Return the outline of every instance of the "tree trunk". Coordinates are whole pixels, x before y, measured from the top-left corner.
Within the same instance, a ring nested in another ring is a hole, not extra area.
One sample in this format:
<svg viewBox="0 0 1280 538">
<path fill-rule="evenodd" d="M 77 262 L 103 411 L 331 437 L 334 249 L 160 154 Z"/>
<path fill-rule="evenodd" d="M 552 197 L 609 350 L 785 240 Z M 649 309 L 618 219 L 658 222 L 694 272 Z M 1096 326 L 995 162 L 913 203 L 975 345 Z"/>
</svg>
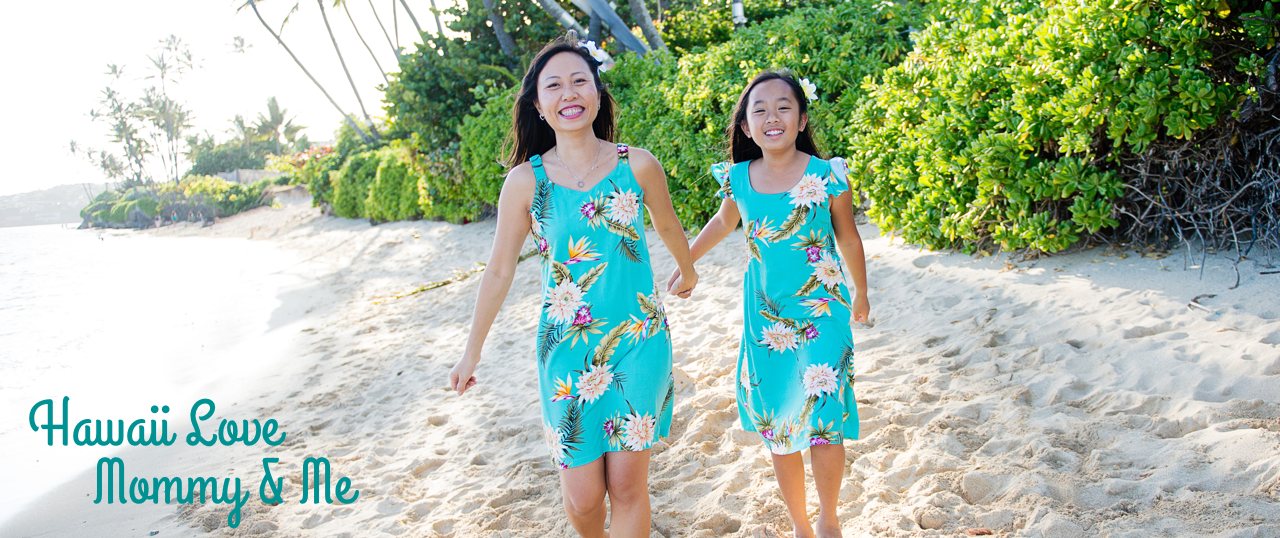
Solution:
<svg viewBox="0 0 1280 538">
<path fill-rule="evenodd" d="M 604 23 L 608 25 L 612 36 L 625 48 L 636 52 L 642 55 L 647 51 L 647 47 L 631 33 L 630 29 L 612 8 L 603 0 L 588 0 L 587 2 L 593 12 L 601 17 Z"/>
<path fill-rule="evenodd" d="M 652 50 L 666 50 L 667 48 L 653 22 L 643 0 L 629 0 L 630 9 L 633 18 L 640 27 L 649 45 Z"/>
<path fill-rule="evenodd" d="M 386 71 L 382 67 L 374 52 L 363 37 L 349 11 L 346 1 L 340 2 L 340 3 L 345 13 L 357 36 L 368 52 L 373 60 L 384 80 L 388 84 L 390 84 Z"/>
<path fill-rule="evenodd" d="M 368 0 L 368 3 L 374 15 L 375 19 L 378 23 L 386 39 L 388 44 L 395 54 L 397 59 L 397 65 L 401 57 L 401 53 L 399 47 L 393 43 L 391 38 L 379 16 L 377 11 L 372 2 L 372 0 Z M 394 13 L 396 5 L 393 0 L 392 6 Z"/>
<path fill-rule="evenodd" d="M 444 36 L 443 30 L 443 26 L 441 22 L 439 14 L 439 10 L 436 6 L 435 0 L 430 0 L 430 4 L 432 13 L 434 18 L 438 33 L 438 37 L 443 38 Z"/>
<path fill-rule="evenodd" d="M 336 102 L 323 86 L 315 78 L 285 43 L 280 36 L 262 17 L 257 7 L 255 0 L 246 0 L 247 5 L 251 7 L 255 15 L 263 26 L 289 55 L 295 63 L 322 93 L 330 103 L 342 116 L 345 122 L 366 141 L 373 140 Z"/>
<path fill-rule="evenodd" d="M 399 0 L 401 5 L 409 16 L 412 22 L 420 37 L 423 33 L 423 31 L 412 11 L 408 6 L 405 0 Z"/>
<path fill-rule="evenodd" d="M 372 119 L 369 115 L 364 105 L 357 87 L 354 83 L 331 28 L 324 6 L 325 0 L 317 0 L 318 5 L 327 31 L 339 60 L 340 64 L 357 100 L 360 109 L 369 125 L 369 131 L 376 139 L 380 136 Z"/>
<path fill-rule="evenodd" d="M 592 12 L 589 19 L 589 30 L 588 39 L 596 43 L 602 43 L 602 26 L 601 19 L 596 13 Z"/>
<path fill-rule="evenodd" d="M 567 30 L 572 30 L 576 32 L 579 37 L 586 36 L 587 32 L 579 25 L 575 19 L 554 0 L 537 0 L 538 4 L 562 26 Z"/>
<path fill-rule="evenodd" d="M 482 0 L 497 39 L 504 55 L 508 58 L 508 62 L 514 70 L 516 62 L 516 57 L 515 44 L 509 33 L 505 31 L 503 19 L 495 9 L 494 0 Z"/>
<path fill-rule="evenodd" d="M 745 26 L 747 19 L 746 19 L 742 0 L 732 0 L 732 20 L 735 26 L 735 29 L 739 29 Z"/>
</svg>

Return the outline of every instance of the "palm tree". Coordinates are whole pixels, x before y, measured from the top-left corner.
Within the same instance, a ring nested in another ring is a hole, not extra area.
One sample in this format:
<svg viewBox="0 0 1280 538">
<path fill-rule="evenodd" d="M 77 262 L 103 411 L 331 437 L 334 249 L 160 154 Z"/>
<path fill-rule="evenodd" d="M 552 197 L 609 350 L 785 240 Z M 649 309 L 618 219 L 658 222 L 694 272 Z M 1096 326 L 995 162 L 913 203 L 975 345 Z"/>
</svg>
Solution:
<svg viewBox="0 0 1280 538">
<path fill-rule="evenodd" d="M 401 5 L 409 16 L 414 26 L 417 31 L 419 36 L 423 35 L 423 31 L 412 11 L 408 6 L 405 0 L 399 0 Z"/>
<path fill-rule="evenodd" d="M 316 0 L 321 13 L 324 24 L 333 45 L 341 66 L 355 96 L 360 109 L 366 120 L 371 133 L 376 139 L 380 136 L 372 119 L 368 113 L 361 98 L 360 93 L 352 78 L 340 48 L 332 31 L 324 5 L 324 0 Z"/>
<path fill-rule="evenodd" d="M 329 93 L 310 72 L 283 40 L 278 32 L 267 23 L 258 9 L 256 0 L 246 0 L 236 11 L 242 10 L 245 6 L 250 7 L 262 25 L 288 54 L 295 63 L 322 93 L 334 108 L 340 113 L 347 124 L 366 141 L 371 141 L 372 137 L 362 129 L 352 117 L 340 107 Z M 296 3 L 293 10 L 297 9 Z"/>
<path fill-rule="evenodd" d="M 629 0 L 629 5 L 633 18 L 641 28 L 644 35 L 651 49 L 656 50 L 666 50 L 667 48 L 653 22 L 643 0 Z"/>
<path fill-rule="evenodd" d="M 573 30 L 580 36 L 584 36 L 588 35 L 587 33 L 570 14 L 559 5 L 556 0 L 537 0 L 538 4 L 550 15 L 567 30 Z"/>
<path fill-rule="evenodd" d="M 483 4 L 485 8 L 493 29 L 503 53 L 507 57 L 509 66 L 514 70 L 516 62 L 515 44 L 509 33 L 505 31 L 503 18 L 495 9 L 494 0 L 483 0 Z"/>
<path fill-rule="evenodd" d="M 367 0 L 370 8 L 373 13 L 375 19 L 378 23 L 381 30 L 389 45 L 395 53 L 398 64 L 401 58 L 401 53 L 400 49 L 396 44 L 392 42 L 391 38 L 387 30 L 371 0 Z M 392 1 L 393 12 L 393 24 L 395 23 L 394 19 L 396 8 L 395 0 Z M 398 30 L 397 32 L 397 42 L 398 40 Z"/>
<path fill-rule="evenodd" d="M 440 39 L 444 37 L 443 28 L 440 18 L 439 14 L 440 12 L 436 5 L 435 0 L 429 0 L 431 11 L 433 15 L 437 29 L 437 35 Z"/>
<path fill-rule="evenodd" d="M 341 6 L 358 38 L 370 55 L 386 83 L 389 84 L 389 79 L 385 71 L 382 67 L 376 55 L 363 37 L 350 12 L 346 1 L 342 0 L 335 0 L 335 6 Z"/>
<path fill-rule="evenodd" d="M 280 155 L 285 147 L 294 147 L 303 127 L 294 124 L 288 116 L 286 111 L 279 106 L 275 96 L 268 99 L 266 114 L 259 114 L 252 130 L 259 137 L 273 144 L 273 153 Z"/>
</svg>

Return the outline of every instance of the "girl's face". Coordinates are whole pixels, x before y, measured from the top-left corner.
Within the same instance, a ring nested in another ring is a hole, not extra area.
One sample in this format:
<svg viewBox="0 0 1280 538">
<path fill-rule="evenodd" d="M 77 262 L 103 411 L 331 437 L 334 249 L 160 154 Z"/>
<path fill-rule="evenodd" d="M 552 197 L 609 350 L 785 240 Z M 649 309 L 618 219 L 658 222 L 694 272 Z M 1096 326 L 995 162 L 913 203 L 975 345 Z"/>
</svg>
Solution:
<svg viewBox="0 0 1280 538">
<path fill-rule="evenodd" d="M 572 131 L 591 128 L 599 110 L 600 98 L 590 67 L 580 55 L 570 52 L 561 52 L 550 58 L 539 75 L 536 108 L 551 128 L 556 131 Z"/>
<path fill-rule="evenodd" d="M 795 94 L 789 84 L 779 79 L 771 79 L 756 85 L 748 94 L 745 124 L 740 126 L 746 135 L 750 138 L 766 152 L 795 148 L 796 139 L 807 123 L 807 117 L 801 113 Z"/>
</svg>

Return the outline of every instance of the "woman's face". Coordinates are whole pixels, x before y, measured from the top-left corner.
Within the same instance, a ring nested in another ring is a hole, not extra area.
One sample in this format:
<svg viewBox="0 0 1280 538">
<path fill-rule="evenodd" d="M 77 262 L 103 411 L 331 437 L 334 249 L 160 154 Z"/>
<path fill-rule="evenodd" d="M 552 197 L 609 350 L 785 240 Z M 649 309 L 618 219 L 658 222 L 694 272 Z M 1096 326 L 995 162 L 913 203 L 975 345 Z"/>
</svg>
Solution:
<svg viewBox="0 0 1280 538">
<path fill-rule="evenodd" d="M 600 98 L 589 65 L 580 55 L 570 52 L 561 52 L 550 58 L 539 75 L 537 80 L 538 88 L 535 107 L 554 131 L 573 131 L 585 128 L 590 130 L 599 110 Z"/>
<path fill-rule="evenodd" d="M 771 79 L 756 85 L 747 95 L 746 122 L 741 127 L 750 138 L 765 151 L 794 148 L 799 133 L 806 125 L 807 119 L 801 112 L 795 95 L 789 84 L 779 79 Z"/>
</svg>

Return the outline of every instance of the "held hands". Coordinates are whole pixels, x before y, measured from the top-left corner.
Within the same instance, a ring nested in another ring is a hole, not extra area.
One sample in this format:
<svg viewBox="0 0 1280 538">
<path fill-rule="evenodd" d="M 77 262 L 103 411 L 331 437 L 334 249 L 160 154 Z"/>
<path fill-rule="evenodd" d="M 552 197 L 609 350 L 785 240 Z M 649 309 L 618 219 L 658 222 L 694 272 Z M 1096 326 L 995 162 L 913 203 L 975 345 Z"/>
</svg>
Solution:
<svg viewBox="0 0 1280 538">
<path fill-rule="evenodd" d="M 476 385 L 477 380 L 474 374 L 475 369 L 478 362 L 478 357 L 473 359 L 469 357 L 464 357 L 456 364 L 450 373 L 449 380 L 449 389 L 455 391 L 460 395 L 464 394 L 466 390 Z"/>
<path fill-rule="evenodd" d="M 695 270 L 691 270 L 687 274 L 683 274 L 678 267 L 673 272 L 668 282 L 667 292 L 683 299 L 688 299 L 697 283 L 699 278 Z"/>
</svg>

